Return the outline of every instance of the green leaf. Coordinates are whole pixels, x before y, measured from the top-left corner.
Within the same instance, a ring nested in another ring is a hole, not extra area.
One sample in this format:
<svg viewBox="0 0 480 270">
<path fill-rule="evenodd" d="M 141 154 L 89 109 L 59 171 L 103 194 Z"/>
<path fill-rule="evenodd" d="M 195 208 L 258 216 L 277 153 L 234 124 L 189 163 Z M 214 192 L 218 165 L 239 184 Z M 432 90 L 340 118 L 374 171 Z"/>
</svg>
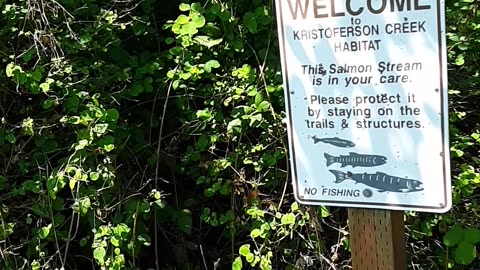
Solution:
<svg viewBox="0 0 480 270">
<path fill-rule="evenodd" d="M 226 21 L 230 19 L 231 17 L 231 13 L 229 11 L 225 10 L 221 12 L 218 14 L 219 18 L 223 21 Z"/>
<path fill-rule="evenodd" d="M 220 38 L 223 34 L 222 29 L 217 26 L 211 23 L 207 23 L 202 29 L 202 33 L 204 33 L 211 37 L 215 37 Z"/>
<path fill-rule="evenodd" d="M 250 253 L 246 255 L 246 260 L 247 262 L 252 263 L 254 261 L 255 257 L 256 256 L 252 253 Z"/>
<path fill-rule="evenodd" d="M 140 234 L 139 236 L 138 234 L 137 240 L 142 244 L 145 246 L 150 246 L 151 244 L 151 239 L 148 234 Z"/>
<path fill-rule="evenodd" d="M 152 85 L 150 84 L 145 84 L 144 86 L 144 90 L 149 93 L 153 92 L 154 89 Z"/>
<path fill-rule="evenodd" d="M 89 144 L 88 140 L 84 139 L 83 139 L 79 141 L 78 142 L 75 147 L 75 150 L 81 150 L 85 148 L 85 147 L 89 145 Z"/>
<path fill-rule="evenodd" d="M 82 238 L 79 243 L 80 247 L 84 247 L 87 243 L 88 242 L 86 238 Z"/>
<path fill-rule="evenodd" d="M 38 69 L 34 69 L 36 70 L 31 73 L 32 77 L 35 81 L 40 82 L 42 78 L 42 72 Z"/>
<path fill-rule="evenodd" d="M 169 49 L 169 53 L 172 55 L 176 56 L 180 56 L 184 51 L 184 49 L 183 48 L 179 46 L 175 46 L 175 47 Z M 171 70 L 167 73 L 167 77 L 172 78 L 173 78 L 174 73 L 175 74 L 173 70 Z"/>
<path fill-rule="evenodd" d="M 57 211 L 59 211 L 63 210 L 64 206 L 64 200 L 62 198 L 58 198 L 53 201 L 52 208 Z"/>
<path fill-rule="evenodd" d="M 276 91 L 276 88 L 273 86 L 270 85 L 266 87 L 267 92 L 271 93 Z"/>
<path fill-rule="evenodd" d="M 243 266 L 242 260 L 241 257 L 236 257 L 233 263 L 232 264 L 232 270 L 241 270 Z"/>
<path fill-rule="evenodd" d="M 110 240 L 111 244 L 116 247 L 119 247 L 120 245 L 121 239 L 120 239 L 115 235 L 111 237 Z"/>
<path fill-rule="evenodd" d="M 43 227 L 38 231 L 38 237 L 41 239 L 45 239 L 50 234 L 50 230 L 52 226 L 52 224 L 47 225 L 49 226 Z"/>
<path fill-rule="evenodd" d="M 454 246 L 458 244 L 463 240 L 464 234 L 464 230 L 459 225 L 455 225 L 444 235 L 443 239 L 443 243 L 447 246 L 453 247 Z"/>
<path fill-rule="evenodd" d="M 455 64 L 459 66 L 463 65 L 465 62 L 465 60 L 463 54 L 459 54 L 455 60 Z"/>
<path fill-rule="evenodd" d="M 270 109 L 270 104 L 269 102 L 264 100 L 264 101 L 261 102 L 256 106 L 258 111 L 260 112 L 264 112 L 268 111 L 269 107 Z"/>
<path fill-rule="evenodd" d="M 187 22 L 182 28 L 182 34 L 187 35 L 193 35 L 197 33 L 198 32 L 196 24 L 193 22 Z"/>
<path fill-rule="evenodd" d="M 256 33 L 257 31 L 257 22 L 254 13 L 250 12 L 246 12 L 248 13 L 245 13 L 244 18 L 243 16 L 244 23 L 247 27 L 250 32 L 252 33 Z"/>
<path fill-rule="evenodd" d="M 44 109 L 48 109 L 50 108 L 54 105 L 54 101 L 50 99 L 45 99 L 42 105 L 43 110 Z"/>
<path fill-rule="evenodd" d="M 330 214 L 329 209 L 325 206 L 321 206 L 320 209 L 321 213 L 321 217 L 324 218 L 328 217 Z"/>
<path fill-rule="evenodd" d="M 115 235 L 116 235 L 122 239 L 127 239 L 131 230 L 126 224 L 122 223 L 115 228 L 114 229 Z"/>
<path fill-rule="evenodd" d="M 231 181 L 226 181 L 221 187 L 219 191 L 220 191 L 220 194 L 225 195 L 226 195 L 230 194 L 231 190 Z"/>
<path fill-rule="evenodd" d="M 234 130 L 239 129 L 237 128 L 241 127 L 241 120 L 239 119 L 234 119 L 228 123 L 227 128 L 227 133 L 229 133 L 230 134 L 234 132 Z"/>
<path fill-rule="evenodd" d="M 214 3 L 210 8 L 210 12 L 213 14 L 218 14 L 221 10 L 221 6 L 220 4 Z"/>
<path fill-rule="evenodd" d="M 195 14 L 192 19 L 192 21 L 196 27 L 196 28 L 200 28 L 204 26 L 206 21 L 205 17 L 203 15 L 199 14 Z"/>
<path fill-rule="evenodd" d="M 65 103 L 64 103 L 68 113 L 70 111 L 72 112 L 76 112 L 78 108 L 80 101 L 79 97 L 75 96 L 70 96 L 66 101 Z"/>
<path fill-rule="evenodd" d="M 36 50 L 37 49 L 33 48 L 27 52 L 23 54 L 22 58 L 24 61 L 25 62 L 29 62 L 33 57 L 34 56 L 36 55 Z M 0 7 L 3 6 L 3 2 L 6 0 L 0 0 Z"/>
<path fill-rule="evenodd" d="M 55 176 L 50 176 L 47 180 L 47 189 L 49 192 L 49 194 L 53 200 L 54 199 L 56 198 L 56 193 L 66 186 L 67 182 L 66 183 L 66 179 L 62 174 L 58 174 Z"/>
<path fill-rule="evenodd" d="M 209 60 L 209 61 L 205 63 L 204 69 L 209 73 L 210 73 L 212 68 L 218 68 L 220 67 L 220 63 L 216 60 Z"/>
<path fill-rule="evenodd" d="M 264 101 L 264 98 L 262 93 L 258 92 L 256 92 L 255 99 L 255 105 L 257 108 L 260 104 L 260 103 Z M 253 89 L 252 90 L 253 92 Z"/>
<path fill-rule="evenodd" d="M 253 238 L 259 237 L 261 233 L 260 229 L 255 229 L 251 231 L 250 236 Z"/>
<path fill-rule="evenodd" d="M 110 151 L 114 150 L 115 146 L 114 148 L 114 144 L 107 144 L 109 145 L 104 145 L 103 149 L 107 152 L 112 152 Z"/>
<path fill-rule="evenodd" d="M 202 151 L 206 149 L 209 145 L 209 141 L 207 137 L 208 136 L 202 135 L 199 139 L 197 143 L 196 142 L 196 147 L 197 149 Z"/>
<path fill-rule="evenodd" d="M 250 244 L 246 244 L 242 245 L 239 249 L 239 254 L 243 256 L 248 256 L 246 255 L 250 254 Z"/>
<path fill-rule="evenodd" d="M 119 117 L 119 111 L 113 108 L 112 109 L 108 109 L 106 113 L 106 120 L 109 122 L 115 122 L 117 121 Z"/>
<path fill-rule="evenodd" d="M 40 270 L 42 266 L 41 266 L 40 262 L 36 261 L 38 260 L 33 260 L 33 262 L 31 264 L 31 270 Z"/>
<path fill-rule="evenodd" d="M 204 11 L 202 5 L 200 3 L 196 2 L 195 2 L 191 4 L 191 10 L 196 11 L 199 13 L 202 13 Z"/>
<path fill-rule="evenodd" d="M 470 265 L 476 257 L 476 249 L 474 245 L 470 243 L 466 242 L 461 242 L 455 250 L 454 254 L 454 258 L 457 263 L 465 265 Z"/>
<path fill-rule="evenodd" d="M 178 24 L 183 25 L 190 21 L 190 18 L 187 16 L 183 14 L 179 15 L 175 21 L 175 24 Z"/>
<path fill-rule="evenodd" d="M 222 224 L 222 225 L 228 222 L 228 221 L 225 215 L 222 214 L 219 219 L 220 224 Z"/>
<path fill-rule="evenodd" d="M 103 134 L 107 131 L 108 125 L 107 123 L 103 123 L 101 124 L 97 124 L 93 127 L 93 131 L 98 134 Z"/>
<path fill-rule="evenodd" d="M 41 187 L 40 186 L 40 182 L 36 181 L 28 180 L 24 182 L 22 184 L 25 189 L 30 191 L 34 193 L 36 193 L 40 192 Z"/>
<path fill-rule="evenodd" d="M 185 209 L 179 213 L 177 217 L 176 222 L 180 230 L 188 235 L 190 235 L 192 230 L 192 217 L 190 212 L 186 209 Z"/>
<path fill-rule="evenodd" d="M 249 116 L 250 120 L 250 126 L 253 126 L 257 124 L 257 125 L 262 121 L 263 117 L 261 113 L 257 113 Z"/>
<path fill-rule="evenodd" d="M 150 204 L 147 202 L 143 201 L 139 203 L 138 207 L 138 211 L 142 213 L 146 213 L 150 211 Z"/>
<path fill-rule="evenodd" d="M 190 5 L 185 3 L 181 3 L 179 6 L 179 10 L 182 11 L 186 11 L 190 10 Z"/>
<path fill-rule="evenodd" d="M 83 216 L 87 213 L 91 206 L 91 202 L 89 197 L 85 197 L 79 200 L 79 211 L 81 216 Z"/>
<path fill-rule="evenodd" d="M 206 121 L 211 119 L 212 115 L 210 111 L 208 110 L 210 109 L 206 109 L 202 110 L 198 110 L 196 113 L 196 117 L 200 119 L 202 121 Z"/>
<path fill-rule="evenodd" d="M 39 86 L 42 90 L 42 91 L 46 93 L 47 92 L 50 90 L 50 84 L 49 84 L 45 82 L 43 84 L 42 82 Z"/>
<path fill-rule="evenodd" d="M 209 50 L 212 46 L 213 47 L 220 44 L 223 40 L 223 38 L 218 38 L 214 39 L 208 36 L 202 35 L 197 35 L 199 36 L 195 36 L 193 40 L 200 45 L 207 47 Z"/>
<path fill-rule="evenodd" d="M 480 242 L 480 230 L 476 228 L 466 228 L 464 231 L 464 241 L 468 242 L 472 244 L 476 244 L 476 243 Z"/>
<path fill-rule="evenodd" d="M 287 225 L 294 224 L 295 222 L 295 215 L 293 213 L 289 213 L 282 216 L 281 220 L 281 224 L 283 225 Z"/>
<path fill-rule="evenodd" d="M 298 203 L 297 202 L 293 202 L 291 206 L 292 213 L 293 212 L 294 212 L 298 210 Z"/>
<path fill-rule="evenodd" d="M 95 181 L 97 181 L 99 179 L 100 175 L 98 172 L 90 172 L 89 174 L 90 180 Z"/>
<path fill-rule="evenodd" d="M 144 85 L 142 83 L 138 82 L 136 83 L 135 83 L 132 87 L 130 91 L 130 94 L 133 96 L 138 96 L 138 94 L 142 93 L 144 90 Z"/>
<path fill-rule="evenodd" d="M 6 69 L 6 73 L 7 77 L 12 77 L 13 75 L 13 71 L 14 71 L 16 67 L 14 63 L 9 63 L 8 65 L 7 63 Z"/>
<path fill-rule="evenodd" d="M 106 150 L 111 148 L 114 147 L 114 137 L 109 135 L 108 135 L 101 138 L 97 141 L 97 145 L 100 147 L 104 148 Z"/>
<path fill-rule="evenodd" d="M 105 248 L 101 247 L 98 247 L 94 250 L 93 255 L 94 257 L 99 264 L 102 265 L 104 264 L 104 258 L 106 254 L 106 252 Z"/>
<path fill-rule="evenodd" d="M 65 220 L 65 216 L 61 214 L 56 214 L 58 215 L 55 215 L 54 219 L 55 227 L 59 227 Z"/>
<path fill-rule="evenodd" d="M 10 143 L 12 144 L 15 143 L 16 138 L 15 137 L 12 133 L 7 131 L 7 134 L 5 136 L 5 140 Z"/>
</svg>

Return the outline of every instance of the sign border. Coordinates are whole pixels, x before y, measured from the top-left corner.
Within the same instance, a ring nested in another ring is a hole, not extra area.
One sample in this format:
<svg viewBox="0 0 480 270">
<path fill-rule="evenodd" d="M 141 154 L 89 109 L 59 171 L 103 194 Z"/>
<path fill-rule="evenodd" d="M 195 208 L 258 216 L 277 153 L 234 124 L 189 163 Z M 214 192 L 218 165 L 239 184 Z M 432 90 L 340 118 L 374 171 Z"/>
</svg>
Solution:
<svg viewBox="0 0 480 270">
<path fill-rule="evenodd" d="M 444 213 L 450 210 L 452 206 L 451 191 L 451 181 L 450 164 L 445 160 L 450 157 L 449 148 L 449 131 L 445 129 L 448 127 L 448 93 L 444 94 L 448 89 L 447 73 L 446 72 L 446 40 L 444 35 L 446 30 L 444 17 L 445 15 L 443 8 L 446 2 L 437 0 L 438 59 L 440 72 L 440 87 L 441 119 L 442 148 L 443 178 L 443 187 L 444 191 L 443 198 L 443 206 L 438 207 L 421 205 L 401 204 L 370 202 L 342 201 L 328 200 L 306 199 L 300 198 L 298 183 L 296 160 L 295 152 L 292 111 L 291 108 L 290 87 L 287 65 L 287 60 L 285 47 L 285 28 L 282 10 L 283 10 L 282 3 L 286 0 L 275 0 L 276 5 L 277 23 L 278 34 L 283 82 L 284 91 L 287 113 L 287 126 L 288 142 L 290 150 L 289 158 L 292 169 L 292 179 L 295 199 L 301 204 L 324 205 L 343 207 L 374 208 L 379 209 L 413 211 L 422 210 L 426 212 Z"/>
</svg>

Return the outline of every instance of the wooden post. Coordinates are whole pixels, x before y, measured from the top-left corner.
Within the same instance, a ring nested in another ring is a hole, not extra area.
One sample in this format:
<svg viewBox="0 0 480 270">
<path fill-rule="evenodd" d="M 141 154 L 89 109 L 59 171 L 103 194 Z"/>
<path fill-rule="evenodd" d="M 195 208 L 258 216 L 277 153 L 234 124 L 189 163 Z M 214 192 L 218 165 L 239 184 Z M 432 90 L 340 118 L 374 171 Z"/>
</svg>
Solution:
<svg viewBox="0 0 480 270">
<path fill-rule="evenodd" d="M 349 208 L 348 212 L 349 218 L 350 243 L 351 245 L 352 265 L 354 270 L 407 270 L 406 257 L 406 249 L 403 211 L 395 211 L 353 208 Z"/>
</svg>

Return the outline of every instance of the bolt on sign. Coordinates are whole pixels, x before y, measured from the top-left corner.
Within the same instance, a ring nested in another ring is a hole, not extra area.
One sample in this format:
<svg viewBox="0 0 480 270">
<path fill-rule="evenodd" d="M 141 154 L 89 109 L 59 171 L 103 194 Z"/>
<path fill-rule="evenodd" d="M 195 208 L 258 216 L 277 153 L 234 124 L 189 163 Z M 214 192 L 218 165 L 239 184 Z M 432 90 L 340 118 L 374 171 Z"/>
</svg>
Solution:
<svg viewBox="0 0 480 270">
<path fill-rule="evenodd" d="M 444 1 L 416 0 L 276 0 L 278 30 L 285 92 L 290 154 L 294 192 L 297 200 L 303 204 L 435 212 L 447 212 L 451 206 L 451 185 L 450 180 L 445 26 Z"/>
</svg>

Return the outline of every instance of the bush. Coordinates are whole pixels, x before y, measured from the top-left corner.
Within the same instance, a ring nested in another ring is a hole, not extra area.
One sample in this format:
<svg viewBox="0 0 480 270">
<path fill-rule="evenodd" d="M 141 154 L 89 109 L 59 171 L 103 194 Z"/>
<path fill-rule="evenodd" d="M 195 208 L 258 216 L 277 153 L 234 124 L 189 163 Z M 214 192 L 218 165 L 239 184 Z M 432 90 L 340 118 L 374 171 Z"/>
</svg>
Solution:
<svg viewBox="0 0 480 270">
<path fill-rule="evenodd" d="M 294 202 L 290 186 L 284 118 L 283 92 L 273 2 L 263 0 L 179 2 L 156 0 L 138 1 L 0 0 L 0 57 L 2 61 L 0 148 L 0 269 L 230 269 L 326 269 L 349 265 L 349 247 L 345 209 L 301 206 Z M 471 1 L 449 2 L 447 11 L 450 72 L 452 154 L 454 173 L 454 210 L 444 215 L 407 213 L 407 229 L 411 262 L 423 266 L 445 265 L 462 269 L 460 265 L 479 266 L 474 260 L 478 235 L 477 206 L 479 133 L 475 108 L 478 98 L 478 4 Z"/>
</svg>

